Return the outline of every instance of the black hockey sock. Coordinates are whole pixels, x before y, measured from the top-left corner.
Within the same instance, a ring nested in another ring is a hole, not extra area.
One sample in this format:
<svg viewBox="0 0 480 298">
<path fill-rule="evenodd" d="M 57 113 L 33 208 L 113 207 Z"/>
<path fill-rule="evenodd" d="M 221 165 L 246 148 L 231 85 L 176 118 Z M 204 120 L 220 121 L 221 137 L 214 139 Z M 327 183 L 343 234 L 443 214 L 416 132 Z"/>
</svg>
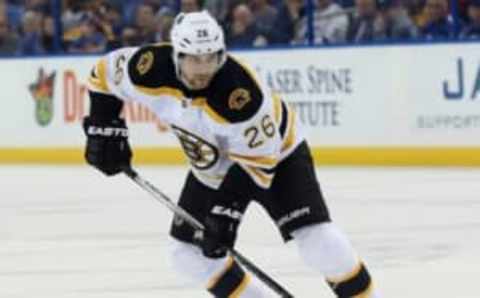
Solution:
<svg viewBox="0 0 480 298">
<path fill-rule="evenodd" d="M 228 262 L 227 266 L 223 272 L 211 281 L 208 287 L 208 291 L 214 295 L 214 297 L 221 297 L 223 298 L 232 296 L 233 293 L 237 294 L 241 292 L 247 285 L 249 280 L 248 276 L 243 269 L 239 266 L 237 262 L 230 258 Z"/>
<path fill-rule="evenodd" d="M 341 280 L 333 281 L 327 280 L 329 285 L 339 298 L 363 297 L 367 298 L 369 292 L 371 288 L 371 277 L 369 273 L 364 264 L 360 264 L 353 272 Z"/>
</svg>

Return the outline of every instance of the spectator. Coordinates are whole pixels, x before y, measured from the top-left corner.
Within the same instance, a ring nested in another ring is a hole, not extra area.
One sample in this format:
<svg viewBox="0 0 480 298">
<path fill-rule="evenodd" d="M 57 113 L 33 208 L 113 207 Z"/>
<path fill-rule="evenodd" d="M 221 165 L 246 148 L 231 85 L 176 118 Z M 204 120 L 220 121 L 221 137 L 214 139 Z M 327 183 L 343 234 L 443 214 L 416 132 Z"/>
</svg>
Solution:
<svg viewBox="0 0 480 298">
<path fill-rule="evenodd" d="M 101 53 L 106 51 L 107 45 L 107 38 L 99 30 L 99 25 L 96 20 L 91 18 L 87 18 L 82 22 L 81 29 L 81 37 L 76 40 L 72 42 L 68 49 L 68 52 L 73 53 Z"/>
<path fill-rule="evenodd" d="M 35 11 L 29 10 L 24 14 L 22 19 L 21 34 L 18 52 L 23 55 L 35 55 L 44 54 L 45 50 L 42 44 L 42 29 L 43 15 L 40 13 Z"/>
<path fill-rule="evenodd" d="M 239 47 L 244 47 L 261 46 L 266 44 L 266 39 L 262 36 L 260 34 L 254 22 L 253 15 L 251 11 L 247 5 L 243 4 L 238 4 L 234 9 L 232 13 L 232 22 L 227 29 L 226 36 L 226 42 L 228 46 Z"/>
<path fill-rule="evenodd" d="M 254 17 L 257 28 L 262 32 L 269 32 L 272 28 L 276 17 L 278 13 L 276 8 L 269 4 L 267 0 L 249 0 L 250 7 Z"/>
<path fill-rule="evenodd" d="M 199 1 L 200 0 L 181 0 L 181 6 L 180 8 L 181 12 L 185 12 L 186 13 L 200 11 L 201 9 L 201 5 Z"/>
<path fill-rule="evenodd" d="M 107 0 L 116 6 L 123 8 L 123 15 L 124 23 L 131 25 L 135 22 L 135 14 L 139 5 L 145 4 L 150 5 L 154 7 L 156 12 L 157 11 L 162 9 L 166 9 L 170 11 L 176 11 L 178 6 L 179 0 Z"/>
<path fill-rule="evenodd" d="M 119 37 L 121 33 L 123 25 L 122 16 L 120 8 L 112 5 L 107 2 L 97 1 L 93 7 L 91 7 L 91 11 L 90 16 L 94 21 L 97 26 L 97 30 L 107 39 L 106 51 L 109 51 L 119 47 L 120 45 Z"/>
<path fill-rule="evenodd" d="M 356 10 L 352 17 L 347 34 L 347 40 L 351 42 L 369 42 L 384 39 L 385 35 L 383 20 L 381 15 L 378 10 L 376 0 L 355 0 L 355 6 Z"/>
<path fill-rule="evenodd" d="M 233 12 L 238 5 L 242 4 L 246 4 L 246 1 L 248 0 L 226 0 L 224 4 L 226 7 L 226 14 L 223 19 L 223 22 L 220 24 L 225 27 L 229 27 L 230 25 L 233 21 Z"/>
<path fill-rule="evenodd" d="M 226 18 L 228 14 L 228 9 L 230 5 L 231 0 L 205 0 L 204 3 L 204 9 L 208 10 L 210 14 L 222 24 L 225 23 Z"/>
<path fill-rule="evenodd" d="M 297 25 L 301 19 L 301 13 L 304 8 L 304 0 L 284 0 L 282 4 L 279 8 L 278 13 L 274 21 L 272 28 L 267 35 L 268 42 L 271 44 L 290 44 L 294 39 L 296 35 L 296 29 Z"/>
<path fill-rule="evenodd" d="M 43 19 L 42 30 L 42 35 L 41 42 L 42 46 L 46 53 L 54 53 L 56 49 L 54 44 L 55 28 L 54 19 L 50 16 L 48 16 Z"/>
<path fill-rule="evenodd" d="M 468 13 L 468 17 L 469 23 L 462 31 L 460 35 L 460 38 L 465 39 L 480 39 L 480 0 L 470 0 L 467 11 Z"/>
<path fill-rule="evenodd" d="M 137 28 L 133 26 L 127 26 L 125 27 L 124 27 L 121 33 L 121 37 L 120 44 L 121 47 L 138 46 L 142 41 L 141 39 Z"/>
<path fill-rule="evenodd" d="M 427 39 L 438 39 L 436 38 L 446 39 L 454 37 L 454 26 L 452 22 L 449 18 L 448 4 L 447 0 L 426 0 L 424 11 L 425 21 L 420 27 L 421 35 Z"/>
<path fill-rule="evenodd" d="M 138 30 L 140 35 L 140 39 L 142 44 L 153 43 L 155 42 L 156 34 L 156 21 L 155 17 L 156 13 L 156 8 L 154 5 L 147 2 L 144 2 L 137 7 L 135 18 L 135 25 Z"/>
<path fill-rule="evenodd" d="M 419 25 L 424 23 L 424 19 L 423 10 L 425 4 L 425 0 L 403 0 L 403 2 L 407 10 L 409 15 L 412 19 L 417 27 L 417 29 Z"/>
<path fill-rule="evenodd" d="M 86 2 L 82 1 L 68 0 L 64 2 L 64 9 L 62 13 L 62 22 L 64 34 L 63 38 L 67 44 L 68 43 L 79 38 L 81 34 L 81 24 L 83 20 L 88 17 L 88 14 L 86 6 Z"/>
<path fill-rule="evenodd" d="M 51 13 L 51 4 L 49 0 L 25 0 L 24 3 L 24 7 L 25 11 L 32 10 L 42 13 L 44 15 L 50 15 Z"/>
<path fill-rule="evenodd" d="M 468 12 L 468 7 L 471 1 L 469 0 L 457 0 L 458 13 L 461 21 L 464 25 L 465 24 L 467 23 L 469 19 Z"/>
<path fill-rule="evenodd" d="M 164 4 L 160 6 L 157 7 L 161 7 L 157 10 L 156 17 L 158 18 L 162 17 L 173 18 L 175 17 L 177 13 L 174 8 L 170 5 L 168 4 Z"/>
<path fill-rule="evenodd" d="M 100 3 L 97 9 L 97 15 L 102 19 L 102 23 L 106 26 L 110 28 L 112 32 L 115 36 L 119 35 L 124 25 L 122 17 L 122 6 L 114 5 L 107 2 L 104 3 Z"/>
<path fill-rule="evenodd" d="M 170 39 L 170 31 L 173 24 L 173 21 L 175 16 L 173 12 L 169 9 L 161 9 L 157 14 L 155 18 L 156 25 L 155 42 L 168 42 Z"/>
<path fill-rule="evenodd" d="M 0 12 L 0 54 L 1 56 L 8 55 L 12 55 L 16 53 L 18 44 L 18 38 L 14 32 L 10 30 L 8 22 L 8 19 L 5 12 L 3 13 Z"/>
<path fill-rule="evenodd" d="M 336 2 L 344 8 L 350 8 L 354 7 L 354 0 L 338 0 L 334 1 Z"/>
<path fill-rule="evenodd" d="M 12 30 L 17 30 L 21 25 L 21 21 L 24 10 L 23 6 L 16 4 L 9 2 L 11 1 L 4 0 L 0 0 L 0 14 L 5 14 L 7 19 L 8 19 L 8 25 L 11 31 Z"/>
<path fill-rule="evenodd" d="M 316 0 L 316 7 L 314 11 L 314 44 L 332 44 L 345 42 L 349 22 L 348 17 L 343 8 L 332 0 Z M 308 17 L 304 16 L 301 22 L 296 42 L 301 43 L 307 43 Z"/>
<path fill-rule="evenodd" d="M 408 12 L 402 0 L 385 0 L 382 6 L 383 10 L 383 29 L 386 39 L 395 40 L 406 40 L 416 38 L 418 35 L 418 30 L 413 21 L 408 14 Z"/>
</svg>

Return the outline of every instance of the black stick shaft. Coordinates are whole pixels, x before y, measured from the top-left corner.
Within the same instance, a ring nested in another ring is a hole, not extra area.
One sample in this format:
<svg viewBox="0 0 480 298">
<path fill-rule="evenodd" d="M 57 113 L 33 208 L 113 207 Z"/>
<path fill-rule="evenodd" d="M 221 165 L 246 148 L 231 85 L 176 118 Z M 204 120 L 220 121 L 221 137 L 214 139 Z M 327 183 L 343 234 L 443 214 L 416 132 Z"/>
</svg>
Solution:
<svg viewBox="0 0 480 298">
<path fill-rule="evenodd" d="M 180 217 L 191 225 L 195 229 L 201 231 L 205 229 L 204 225 L 192 216 L 182 208 L 175 204 L 171 199 L 152 184 L 138 175 L 136 171 L 131 168 L 125 168 L 123 171 L 127 176 L 143 189 L 149 193 L 158 201 L 164 205 L 176 215 Z M 228 251 L 236 260 L 246 268 L 260 280 L 266 284 L 272 290 L 284 298 L 291 298 L 295 297 L 277 282 L 245 257 L 233 248 L 229 248 Z"/>
</svg>

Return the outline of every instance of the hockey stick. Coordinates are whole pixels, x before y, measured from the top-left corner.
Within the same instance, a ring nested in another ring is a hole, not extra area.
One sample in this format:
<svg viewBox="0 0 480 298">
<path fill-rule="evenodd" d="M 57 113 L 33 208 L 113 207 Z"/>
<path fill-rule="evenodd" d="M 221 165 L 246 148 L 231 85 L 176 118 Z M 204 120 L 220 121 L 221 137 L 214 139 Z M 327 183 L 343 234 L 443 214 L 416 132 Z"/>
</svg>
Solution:
<svg viewBox="0 0 480 298">
<path fill-rule="evenodd" d="M 152 184 L 140 176 L 136 171 L 131 168 L 125 168 L 123 171 L 127 176 L 143 189 L 149 193 L 158 201 L 164 205 L 176 215 L 180 217 L 188 223 L 195 229 L 198 231 L 204 231 L 205 229 L 204 225 L 179 206 L 174 203 L 171 199 Z M 228 252 L 241 264 L 268 286 L 272 290 L 284 298 L 291 298 L 295 297 L 269 276 L 241 254 L 233 248 L 228 248 Z"/>
</svg>

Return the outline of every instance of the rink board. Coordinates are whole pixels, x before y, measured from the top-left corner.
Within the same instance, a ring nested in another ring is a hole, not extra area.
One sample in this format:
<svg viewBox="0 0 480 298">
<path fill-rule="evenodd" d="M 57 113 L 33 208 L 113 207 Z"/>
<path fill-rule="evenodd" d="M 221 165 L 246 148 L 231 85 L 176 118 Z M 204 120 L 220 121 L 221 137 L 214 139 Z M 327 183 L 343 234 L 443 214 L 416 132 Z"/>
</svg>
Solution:
<svg viewBox="0 0 480 298">
<path fill-rule="evenodd" d="M 449 44 L 346 48 L 309 48 L 286 50 L 241 51 L 233 54 L 251 64 L 260 73 L 260 78 L 292 105 L 303 123 L 317 163 L 337 165 L 480 165 L 480 72 L 478 56 L 480 44 Z M 0 60 L 2 71 L 0 75 L 4 107 L 0 109 L 0 163 L 81 163 L 84 138 L 80 123 L 82 118 L 88 111 L 88 97 L 85 81 L 97 57 L 74 57 Z M 185 162 L 174 137 L 165 131 L 157 119 L 142 106 L 127 105 L 124 112 L 131 129 L 131 141 L 137 151 L 136 161 L 142 163 L 176 164 Z"/>
<path fill-rule="evenodd" d="M 427 148 L 409 147 L 397 148 L 387 147 L 363 148 L 343 147 L 321 148 L 315 147 L 311 149 L 316 165 L 338 165 L 353 166 L 357 165 L 402 166 L 480 166 L 480 148 L 443 148 L 433 147 Z M 13 148 L 11 149 L 0 149 L 0 163 L 9 164 L 84 164 L 83 149 L 73 148 L 33 148 L 23 149 Z M 176 148 L 135 148 L 134 153 L 134 163 L 143 164 L 155 164 L 174 165 L 185 164 L 186 160 L 182 151 Z"/>
</svg>

